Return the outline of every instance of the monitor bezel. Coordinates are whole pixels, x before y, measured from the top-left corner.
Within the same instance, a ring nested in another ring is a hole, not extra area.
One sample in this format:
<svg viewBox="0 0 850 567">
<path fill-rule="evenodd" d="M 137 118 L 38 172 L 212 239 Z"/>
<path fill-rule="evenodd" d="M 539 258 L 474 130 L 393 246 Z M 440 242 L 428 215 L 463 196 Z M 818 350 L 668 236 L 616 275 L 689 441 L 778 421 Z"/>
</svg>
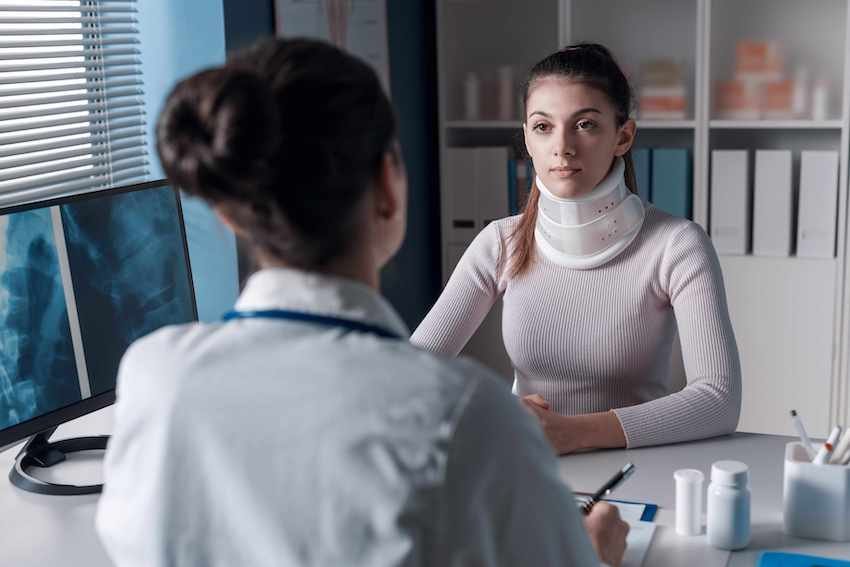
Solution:
<svg viewBox="0 0 850 567">
<path fill-rule="evenodd" d="M 102 197 L 156 188 L 169 187 L 175 195 L 177 206 L 177 211 L 190 292 L 192 313 L 195 321 L 198 321 L 197 301 L 194 288 L 194 282 L 189 255 L 188 244 L 180 190 L 164 179 L 143 182 L 56 197 L 43 200 L 8 206 L 0 207 L 0 216 L 36 209 L 62 205 Z M 71 404 L 4 429 L 0 429 L 0 452 L 36 434 L 53 429 L 64 423 L 89 414 L 113 404 L 116 399 L 115 388 Z"/>
</svg>

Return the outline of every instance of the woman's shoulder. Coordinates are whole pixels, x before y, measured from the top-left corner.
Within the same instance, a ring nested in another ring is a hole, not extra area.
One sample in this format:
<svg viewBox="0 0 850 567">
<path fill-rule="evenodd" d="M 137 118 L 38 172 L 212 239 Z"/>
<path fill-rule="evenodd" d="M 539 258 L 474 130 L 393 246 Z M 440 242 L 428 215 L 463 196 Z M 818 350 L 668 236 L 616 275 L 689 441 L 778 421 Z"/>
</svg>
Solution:
<svg viewBox="0 0 850 567">
<path fill-rule="evenodd" d="M 675 216 L 649 204 L 646 208 L 646 214 L 644 224 L 645 239 L 665 249 L 682 244 L 705 246 L 711 246 L 709 238 L 702 226 L 689 219 Z"/>
</svg>

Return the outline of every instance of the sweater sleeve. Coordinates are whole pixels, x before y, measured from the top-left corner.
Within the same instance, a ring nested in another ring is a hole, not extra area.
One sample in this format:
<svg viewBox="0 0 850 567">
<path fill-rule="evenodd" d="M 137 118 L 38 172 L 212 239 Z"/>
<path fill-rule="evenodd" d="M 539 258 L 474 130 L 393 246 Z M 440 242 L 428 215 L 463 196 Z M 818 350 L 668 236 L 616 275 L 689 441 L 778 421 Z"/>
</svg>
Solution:
<svg viewBox="0 0 850 567">
<path fill-rule="evenodd" d="M 649 402 L 614 410 L 623 427 L 629 448 L 693 440 L 735 432 L 741 405 L 741 373 L 739 355 L 728 311 L 720 264 L 713 246 L 702 228 L 693 223 L 689 223 L 671 237 L 660 267 L 660 281 L 670 300 L 678 327 L 688 385 L 680 391 Z"/>
<path fill-rule="evenodd" d="M 412 335 L 411 342 L 415 345 L 430 351 L 455 356 L 460 352 L 475 332 L 503 291 L 499 285 L 499 267 L 502 255 L 502 241 L 497 222 L 492 222 L 479 233 L 461 257 L 440 297 Z"/>
</svg>

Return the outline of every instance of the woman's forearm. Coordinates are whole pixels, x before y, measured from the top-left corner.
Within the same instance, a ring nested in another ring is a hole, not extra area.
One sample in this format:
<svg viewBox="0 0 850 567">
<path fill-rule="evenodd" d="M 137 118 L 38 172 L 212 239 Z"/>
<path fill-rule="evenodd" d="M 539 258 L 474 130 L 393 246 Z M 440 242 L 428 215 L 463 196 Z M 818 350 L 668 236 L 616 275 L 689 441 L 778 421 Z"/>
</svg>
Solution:
<svg viewBox="0 0 850 567">
<path fill-rule="evenodd" d="M 562 416 L 563 420 L 559 429 L 559 434 L 554 441 L 555 448 L 560 455 L 581 450 L 608 448 L 621 448 L 626 447 L 626 439 L 625 434 L 618 418 L 612 411 L 572 416 Z"/>
</svg>

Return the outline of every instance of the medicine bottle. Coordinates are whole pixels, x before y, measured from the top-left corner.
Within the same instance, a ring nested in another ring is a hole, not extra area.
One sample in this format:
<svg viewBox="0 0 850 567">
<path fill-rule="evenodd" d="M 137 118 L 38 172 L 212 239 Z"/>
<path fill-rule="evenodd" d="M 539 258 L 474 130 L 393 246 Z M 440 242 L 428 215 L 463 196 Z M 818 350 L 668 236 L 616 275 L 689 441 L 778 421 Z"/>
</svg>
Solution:
<svg viewBox="0 0 850 567">
<path fill-rule="evenodd" d="M 746 464 L 736 461 L 718 461 L 713 464 L 711 470 L 711 480 L 707 492 L 707 535 L 710 545 L 721 549 L 734 550 L 746 547 L 750 538 L 750 491 L 748 486 L 749 470 Z"/>
</svg>

